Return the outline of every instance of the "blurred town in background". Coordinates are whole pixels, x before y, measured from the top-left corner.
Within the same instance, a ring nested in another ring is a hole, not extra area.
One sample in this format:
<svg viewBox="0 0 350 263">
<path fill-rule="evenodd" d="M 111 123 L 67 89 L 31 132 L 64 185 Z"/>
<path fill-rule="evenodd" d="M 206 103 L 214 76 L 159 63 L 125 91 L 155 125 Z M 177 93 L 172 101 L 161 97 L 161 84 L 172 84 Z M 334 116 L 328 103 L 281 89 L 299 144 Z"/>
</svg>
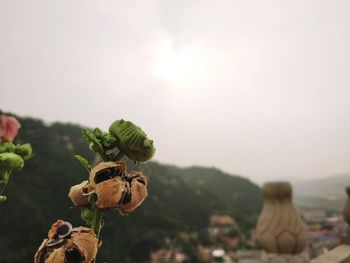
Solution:
<svg viewBox="0 0 350 263">
<path fill-rule="evenodd" d="M 256 246 L 254 239 L 254 229 L 252 229 L 249 237 L 240 233 L 239 226 L 233 217 L 226 215 L 212 215 L 210 218 L 210 226 L 205 230 L 208 235 L 208 244 L 198 246 L 198 250 L 201 262 L 210 263 L 215 262 L 236 263 L 260 263 L 261 253 L 264 253 L 262 249 L 251 249 Z M 346 235 L 348 226 L 343 219 L 342 212 L 307 206 L 299 206 L 298 208 L 306 225 L 309 238 L 308 251 L 310 258 L 314 258 L 325 253 L 339 245 L 341 242 L 341 237 Z M 189 259 L 183 252 L 179 251 L 175 248 L 170 249 L 162 249 L 152 253 L 152 263 L 179 262 L 185 262 Z M 194 234 L 184 232 L 179 234 L 177 237 L 185 242 L 190 240 Z M 171 239 L 168 244 L 172 244 Z"/>
</svg>

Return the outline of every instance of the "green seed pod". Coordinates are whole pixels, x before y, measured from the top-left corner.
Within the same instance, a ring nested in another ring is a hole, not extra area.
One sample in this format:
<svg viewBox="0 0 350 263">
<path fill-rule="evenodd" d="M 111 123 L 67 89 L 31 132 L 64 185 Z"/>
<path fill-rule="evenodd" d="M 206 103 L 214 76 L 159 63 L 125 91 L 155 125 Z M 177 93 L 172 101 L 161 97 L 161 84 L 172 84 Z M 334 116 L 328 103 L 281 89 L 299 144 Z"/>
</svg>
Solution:
<svg viewBox="0 0 350 263">
<path fill-rule="evenodd" d="M 0 169 L 22 169 L 24 165 L 24 161 L 21 156 L 18 155 L 14 153 L 1 153 L 0 156 Z"/>
<path fill-rule="evenodd" d="M 4 143 L 0 143 L 0 153 L 10 152 L 14 152 L 16 148 L 17 147 L 13 144 L 8 142 L 2 142 Z"/>
<path fill-rule="evenodd" d="M 149 139 L 145 133 L 138 127 L 131 122 L 121 119 L 113 122 L 109 128 L 109 133 L 117 138 L 117 147 L 130 159 L 134 161 L 145 162 L 151 159 L 155 152 L 155 149 L 153 145 L 153 140 Z"/>
<path fill-rule="evenodd" d="M 32 153 L 32 148 L 30 144 L 28 143 L 21 145 L 16 145 L 15 153 L 19 155 L 25 160 L 29 159 L 31 157 Z"/>
</svg>

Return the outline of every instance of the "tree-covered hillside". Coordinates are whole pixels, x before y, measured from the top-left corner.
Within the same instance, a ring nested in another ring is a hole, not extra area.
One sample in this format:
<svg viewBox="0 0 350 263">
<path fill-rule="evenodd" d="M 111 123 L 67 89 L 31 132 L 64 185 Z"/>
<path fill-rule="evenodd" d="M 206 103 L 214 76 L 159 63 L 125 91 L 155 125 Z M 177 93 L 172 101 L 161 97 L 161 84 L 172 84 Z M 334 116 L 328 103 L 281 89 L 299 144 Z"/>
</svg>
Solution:
<svg viewBox="0 0 350 263">
<path fill-rule="evenodd" d="M 223 213 L 235 216 L 243 230 L 253 226 L 262 203 L 260 189 L 248 180 L 237 176 L 231 176 L 216 169 L 195 167 L 184 169 L 152 162 L 140 167 L 149 178 L 149 196 L 141 207 L 128 216 L 122 216 L 117 213 L 110 213 L 106 219 L 106 224 L 102 231 L 103 245 L 98 257 L 98 262 L 149 262 L 149 255 L 151 251 L 167 246 L 166 240 L 170 240 L 175 237 L 178 232 L 192 232 L 197 233 L 207 227 L 209 215 L 216 213 Z M 79 183 L 88 176 L 86 172 L 74 158 L 74 154 L 79 154 L 92 161 L 95 157 L 81 137 L 81 127 L 76 125 L 56 123 L 49 126 L 37 119 L 17 117 L 22 125 L 16 142 L 30 142 L 33 148 L 33 158 L 26 162 L 24 169 L 20 172 L 13 174 L 6 190 L 8 200 L 0 205 L 0 263 L 15 263 L 32 262 L 34 253 L 47 233 L 52 223 L 59 219 L 68 220 L 76 226 L 83 224 L 79 214 L 80 209 L 74 209 L 67 196 L 70 186 Z M 191 262 L 195 262 L 195 255 L 191 255 Z M 129 168 L 133 169 L 134 164 L 128 164 Z"/>
</svg>

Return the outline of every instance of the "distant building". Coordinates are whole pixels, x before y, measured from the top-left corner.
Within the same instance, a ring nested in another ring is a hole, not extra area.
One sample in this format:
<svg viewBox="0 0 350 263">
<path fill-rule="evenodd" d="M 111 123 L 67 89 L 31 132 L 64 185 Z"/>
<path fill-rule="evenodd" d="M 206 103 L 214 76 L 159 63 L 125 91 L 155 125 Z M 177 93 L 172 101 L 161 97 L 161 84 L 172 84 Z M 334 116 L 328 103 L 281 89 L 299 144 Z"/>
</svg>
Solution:
<svg viewBox="0 0 350 263">
<path fill-rule="evenodd" d="M 224 245 L 226 248 L 233 249 L 237 247 L 239 243 L 240 238 L 239 237 L 238 225 L 232 217 L 228 215 L 212 215 L 209 219 L 210 225 L 208 229 L 209 238 L 213 242 Z"/>
<path fill-rule="evenodd" d="M 186 255 L 178 251 L 169 249 L 161 249 L 151 253 L 151 263 L 180 263 L 184 262 L 189 259 L 188 258 Z"/>
<path fill-rule="evenodd" d="M 227 215 L 211 215 L 209 219 L 210 225 L 215 226 L 235 226 L 237 229 L 237 225 L 235 221 L 231 216 Z"/>
</svg>

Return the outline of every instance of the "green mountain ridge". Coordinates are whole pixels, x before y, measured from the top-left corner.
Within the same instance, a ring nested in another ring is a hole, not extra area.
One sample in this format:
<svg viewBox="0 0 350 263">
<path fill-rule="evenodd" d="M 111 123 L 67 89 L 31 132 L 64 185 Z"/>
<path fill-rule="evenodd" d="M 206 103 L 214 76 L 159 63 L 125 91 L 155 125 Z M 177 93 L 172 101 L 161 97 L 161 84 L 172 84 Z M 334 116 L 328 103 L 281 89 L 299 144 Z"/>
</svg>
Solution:
<svg viewBox="0 0 350 263">
<path fill-rule="evenodd" d="M 167 241 L 175 238 L 179 232 L 199 233 L 205 231 L 208 226 L 208 217 L 213 214 L 229 214 L 235 217 L 242 231 L 248 231 L 255 223 L 262 204 L 261 189 L 247 179 L 237 176 L 232 176 L 217 169 L 200 167 L 180 168 L 170 165 L 165 165 L 155 162 L 150 162 L 140 167 L 149 179 L 149 196 L 139 208 L 128 216 L 122 216 L 115 212 L 108 213 L 101 237 L 103 244 L 98 257 L 98 262 L 149 262 L 150 252 L 169 245 Z M 82 139 L 80 126 L 71 124 L 54 123 L 49 126 L 40 120 L 31 118 L 23 118 L 16 116 L 21 123 L 22 127 L 15 141 L 19 143 L 28 142 L 32 144 L 34 157 L 26 162 L 24 169 L 18 173 L 14 173 L 6 190 L 8 200 L 0 206 L 0 263 L 32 262 L 34 254 L 52 224 L 58 219 L 68 220 L 75 226 L 81 225 L 80 210 L 73 207 L 67 196 L 70 187 L 87 179 L 88 175 L 82 166 L 75 160 L 74 155 L 78 153 L 92 162 L 96 159 L 95 154 L 89 151 L 87 143 Z M 192 251 L 190 255 L 190 262 L 196 262 L 196 254 Z M 128 169 L 136 169 L 132 163 L 128 163 Z M 196 242 L 201 242 L 200 236 Z"/>
</svg>

